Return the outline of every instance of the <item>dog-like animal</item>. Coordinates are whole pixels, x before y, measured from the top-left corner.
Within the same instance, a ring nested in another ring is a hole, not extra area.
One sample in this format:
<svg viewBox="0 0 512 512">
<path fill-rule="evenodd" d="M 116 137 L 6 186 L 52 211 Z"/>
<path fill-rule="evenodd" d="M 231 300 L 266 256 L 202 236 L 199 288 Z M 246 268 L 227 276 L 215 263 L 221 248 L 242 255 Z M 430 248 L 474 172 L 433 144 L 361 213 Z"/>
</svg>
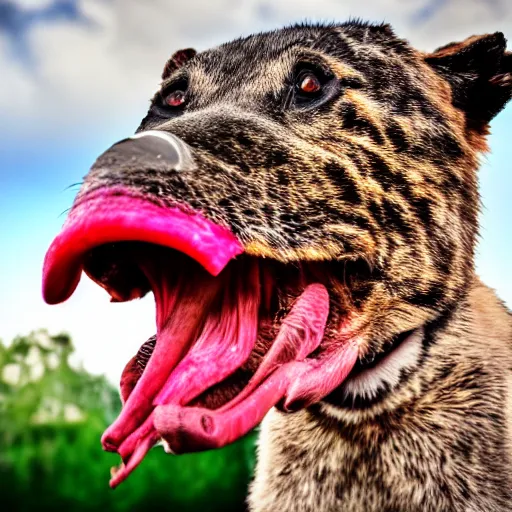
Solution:
<svg viewBox="0 0 512 512">
<path fill-rule="evenodd" d="M 117 300 L 128 300 L 153 290 L 157 301 L 157 333 L 128 365 L 123 375 L 124 412 L 103 438 L 104 447 L 119 452 L 125 463 L 115 483 L 124 478 L 157 439 L 164 438 L 172 452 L 184 452 L 220 446 L 241 436 L 266 416 L 261 426 L 256 474 L 248 499 L 252 512 L 398 512 L 506 512 L 512 508 L 512 318 L 503 303 L 475 276 L 474 259 L 479 207 L 477 170 L 491 121 L 512 96 L 512 62 L 503 33 L 475 36 L 426 54 L 416 50 L 385 26 L 354 21 L 337 25 L 300 25 L 243 38 L 204 52 L 180 50 L 166 63 L 160 87 L 135 137 L 121 141 L 101 156 L 85 179 L 64 230 L 49 251 L 45 269 L 45 297 L 51 303 L 70 296 L 82 268 Z"/>
</svg>

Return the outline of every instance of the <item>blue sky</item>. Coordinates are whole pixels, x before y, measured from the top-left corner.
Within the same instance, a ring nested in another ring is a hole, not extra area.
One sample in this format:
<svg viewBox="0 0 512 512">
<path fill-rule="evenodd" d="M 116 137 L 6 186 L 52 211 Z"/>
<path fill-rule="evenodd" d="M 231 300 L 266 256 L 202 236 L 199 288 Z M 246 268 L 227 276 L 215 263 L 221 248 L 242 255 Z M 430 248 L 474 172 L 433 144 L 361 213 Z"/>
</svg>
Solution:
<svg viewBox="0 0 512 512">
<path fill-rule="evenodd" d="M 154 93 L 164 61 L 177 48 L 191 46 L 202 49 L 242 34 L 275 27 L 301 19 L 346 20 L 350 15 L 392 23 L 399 34 L 411 40 L 419 48 L 426 50 L 472 34 L 501 30 L 512 39 L 512 5 L 505 0 L 369 0 L 365 1 L 311 0 L 278 1 L 256 0 L 123 1 L 105 0 L 0 0 L 0 307 L 0 338 L 5 340 L 43 326 L 54 332 L 66 330 L 72 334 L 77 348 L 77 357 L 90 371 L 105 373 L 116 382 L 124 363 L 154 331 L 153 306 L 151 297 L 135 303 L 111 305 L 103 291 L 83 279 L 76 294 L 65 305 L 45 306 L 40 295 L 41 266 L 44 254 L 53 237 L 58 233 L 77 188 L 70 185 L 79 182 L 96 157 L 113 142 L 133 132 L 145 112 L 149 97 Z M 511 141 L 512 105 L 492 122 L 491 153 L 484 158 L 480 174 L 484 207 L 477 263 L 480 275 L 512 307 L 512 272 L 510 268 L 512 205 Z"/>
</svg>

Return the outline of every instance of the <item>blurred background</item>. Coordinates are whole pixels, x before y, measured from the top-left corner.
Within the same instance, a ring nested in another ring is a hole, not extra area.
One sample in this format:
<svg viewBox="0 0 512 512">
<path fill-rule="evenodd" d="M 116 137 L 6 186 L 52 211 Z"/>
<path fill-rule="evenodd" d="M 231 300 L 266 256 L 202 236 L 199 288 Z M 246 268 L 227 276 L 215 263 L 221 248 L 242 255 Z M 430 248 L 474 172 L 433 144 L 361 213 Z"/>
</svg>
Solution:
<svg viewBox="0 0 512 512">
<path fill-rule="evenodd" d="M 80 181 L 98 154 L 118 140 L 132 133 L 144 115 L 167 58 L 178 48 L 191 47 L 201 50 L 239 36 L 300 21 L 346 21 L 350 16 L 391 23 L 399 35 L 409 39 L 416 47 L 427 50 L 473 34 L 502 31 L 512 39 L 512 3 L 505 0 L 147 0 L 0 0 L 0 339 L 0 480 L 3 511 L 42 510 L 241 510 L 254 462 L 254 434 L 221 451 L 178 457 L 166 456 L 160 448 L 154 449 L 133 476 L 115 492 L 108 490 L 109 467 L 119 462 L 115 456 L 101 452 L 99 438 L 106 425 L 117 415 L 120 405 L 116 389 L 123 366 L 154 331 L 154 305 L 151 297 L 132 303 L 111 305 L 105 292 L 84 279 L 74 296 L 65 304 L 49 307 L 42 302 L 40 291 L 41 269 L 44 254 L 54 235 L 59 231 Z M 503 300 L 512 307 L 512 272 L 510 266 L 512 203 L 511 141 L 512 105 L 492 122 L 491 153 L 483 158 L 480 176 L 483 202 L 481 238 L 476 265 L 484 281 L 496 289 Z"/>
</svg>

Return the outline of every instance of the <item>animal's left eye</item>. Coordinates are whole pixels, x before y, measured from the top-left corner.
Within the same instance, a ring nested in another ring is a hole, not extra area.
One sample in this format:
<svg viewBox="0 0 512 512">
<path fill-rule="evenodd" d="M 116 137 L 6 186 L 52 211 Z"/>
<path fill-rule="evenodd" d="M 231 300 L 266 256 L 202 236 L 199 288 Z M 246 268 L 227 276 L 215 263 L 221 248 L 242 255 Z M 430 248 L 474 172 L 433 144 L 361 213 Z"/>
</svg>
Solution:
<svg viewBox="0 0 512 512">
<path fill-rule="evenodd" d="M 302 110 L 317 107 L 333 98 L 339 91 L 338 81 L 333 73 L 326 67 L 308 62 L 298 64 L 295 68 L 291 92 L 287 97 L 286 102 L 286 107 L 298 108 Z"/>
<path fill-rule="evenodd" d="M 299 75 L 299 81 L 298 79 L 297 86 L 302 94 L 314 95 L 322 90 L 322 85 L 319 79 L 316 75 L 311 72 L 305 72 Z"/>
</svg>

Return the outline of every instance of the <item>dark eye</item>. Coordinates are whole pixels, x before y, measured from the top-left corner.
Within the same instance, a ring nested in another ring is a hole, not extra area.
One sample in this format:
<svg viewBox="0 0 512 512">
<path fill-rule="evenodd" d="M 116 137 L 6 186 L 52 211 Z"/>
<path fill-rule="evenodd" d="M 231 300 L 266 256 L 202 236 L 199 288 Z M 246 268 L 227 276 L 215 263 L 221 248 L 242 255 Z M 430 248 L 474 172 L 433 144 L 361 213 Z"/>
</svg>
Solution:
<svg viewBox="0 0 512 512">
<path fill-rule="evenodd" d="M 186 94 L 184 90 L 174 90 L 166 95 L 164 98 L 164 102 L 167 106 L 175 108 L 182 106 L 185 102 L 186 98 Z"/>
<path fill-rule="evenodd" d="M 332 99 L 340 92 L 339 82 L 336 78 L 332 71 L 322 65 L 305 62 L 297 65 L 294 72 L 293 82 L 293 86 L 286 100 L 285 107 L 288 106 L 298 108 L 302 110 L 306 109 L 315 108 Z"/>
<path fill-rule="evenodd" d="M 320 92 L 322 88 L 322 84 L 317 76 L 311 72 L 304 72 L 299 75 L 298 79 L 297 86 L 301 93 L 309 95 L 315 95 Z"/>
<path fill-rule="evenodd" d="M 188 78 L 180 78 L 165 86 L 159 93 L 160 98 L 158 106 L 163 107 L 168 113 L 169 108 L 173 110 L 179 110 L 186 104 L 189 98 L 188 89 Z"/>
</svg>

